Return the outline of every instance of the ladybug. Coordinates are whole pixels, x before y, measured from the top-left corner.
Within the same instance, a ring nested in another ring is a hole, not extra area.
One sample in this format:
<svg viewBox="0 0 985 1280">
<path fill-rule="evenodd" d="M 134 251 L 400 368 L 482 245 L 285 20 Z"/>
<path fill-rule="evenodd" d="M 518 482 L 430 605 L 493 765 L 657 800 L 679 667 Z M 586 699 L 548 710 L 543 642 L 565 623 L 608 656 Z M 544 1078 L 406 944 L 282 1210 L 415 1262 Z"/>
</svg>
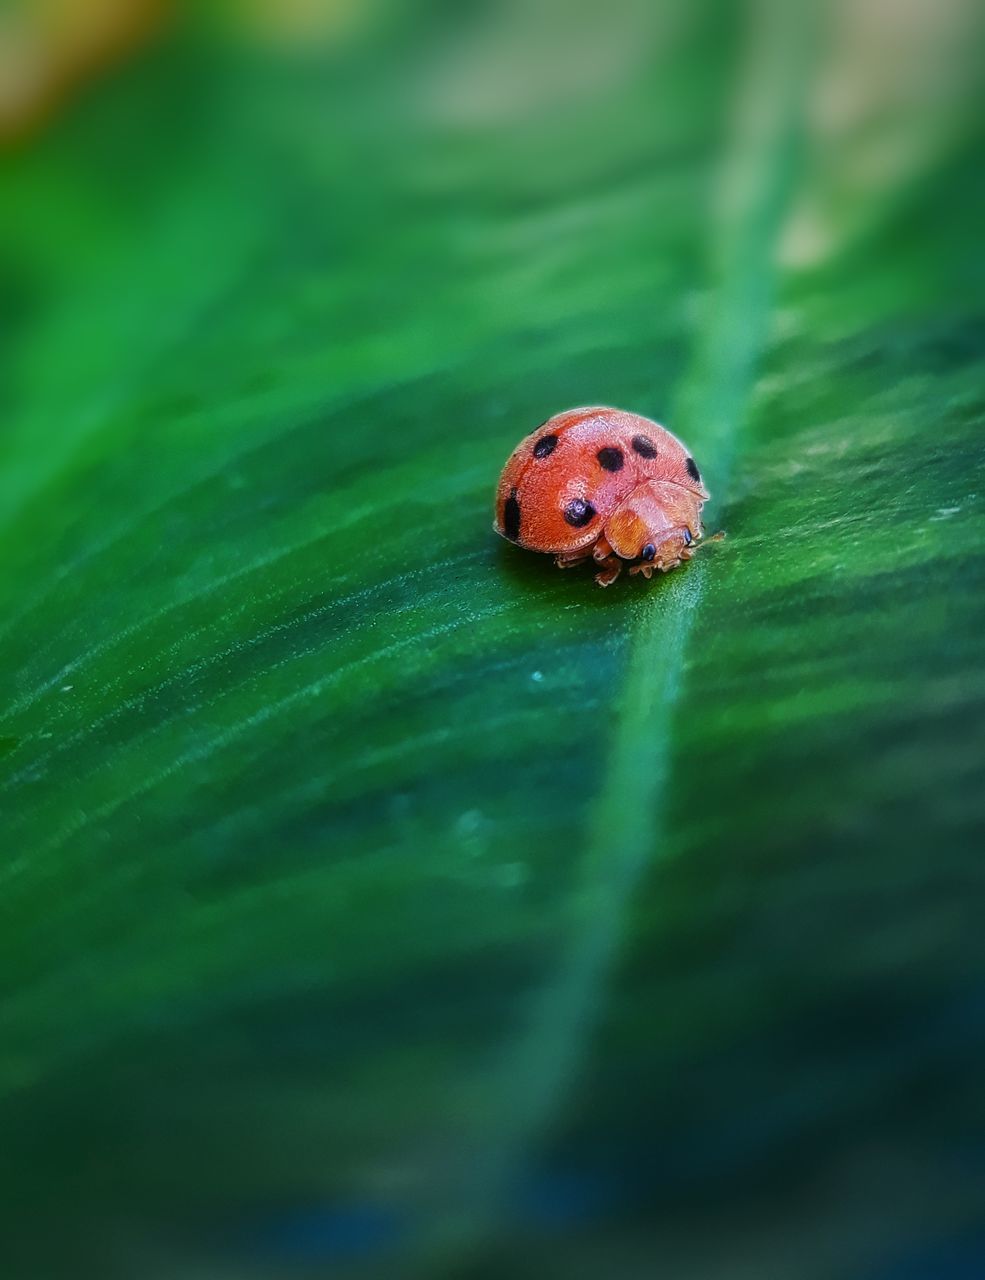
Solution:
<svg viewBox="0 0 985 1280">
<path fill-rule="evenodd" d="M 659 424 L 637 414 L 606 407 L 580 407 L 557 414 L 523 440 L 508 459 L 498 484 L 494 527 L 497 533 L 526 549 L 553 554 L 558 568 L 568 569 L 591 558 L 600 567 L 595 580 L 605 588 L 618 578 L 624 561 L 635 561 L 628 572 L 650 578 L 655 568 L 665 573 L 691 558 L 703 533 L 699 511 L 709 497 L 697 465 L 684 444 Z"/>
</svg>

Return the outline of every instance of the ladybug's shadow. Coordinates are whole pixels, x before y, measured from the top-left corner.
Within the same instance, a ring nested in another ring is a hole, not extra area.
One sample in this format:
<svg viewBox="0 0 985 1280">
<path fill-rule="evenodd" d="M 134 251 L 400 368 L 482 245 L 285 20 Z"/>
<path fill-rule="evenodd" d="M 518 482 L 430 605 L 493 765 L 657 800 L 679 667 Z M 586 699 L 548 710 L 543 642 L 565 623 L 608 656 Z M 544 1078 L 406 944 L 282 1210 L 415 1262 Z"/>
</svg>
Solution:
<svg viewBox="0 0 985 1280">
<path fill-rule="evenodd" d="M 630 576 L 626 568 L 616 581 L 607 588 L 601 587 L 593 580 L 597 567 L 590 561 L 563 571 L 557 567 L 552 556 L 525 551 L 502 540 L 495 557 L 497 568 L 510 589 L 536 597 L 540 604 L 554 600 L 560 603 L 577 603 L 587 608 L 604 610 L 625 609 L 627 603 L 637 601 L 642 591 L 660 589 L 664 583 Z"/>
</svg>

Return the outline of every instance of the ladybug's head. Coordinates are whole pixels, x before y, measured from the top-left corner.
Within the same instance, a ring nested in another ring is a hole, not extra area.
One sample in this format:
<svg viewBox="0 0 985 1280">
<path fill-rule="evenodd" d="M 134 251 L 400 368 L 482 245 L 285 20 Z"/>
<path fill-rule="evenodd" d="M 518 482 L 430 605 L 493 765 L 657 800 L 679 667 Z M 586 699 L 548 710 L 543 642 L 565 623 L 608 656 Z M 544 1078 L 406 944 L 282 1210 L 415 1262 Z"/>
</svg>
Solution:
<svg viewBox="0 0 985 1280">
<path fill-rule="evenodd" d="M 703 536 L 700 515 L 701 502 L 695 494 L 672 482 L 649 481 L 635 489 L 618 508 L 606 523 L 605 534 L 614 551 L 623 559 L 670 564 L 690 557 L 694 545 Z"/>
</svg>

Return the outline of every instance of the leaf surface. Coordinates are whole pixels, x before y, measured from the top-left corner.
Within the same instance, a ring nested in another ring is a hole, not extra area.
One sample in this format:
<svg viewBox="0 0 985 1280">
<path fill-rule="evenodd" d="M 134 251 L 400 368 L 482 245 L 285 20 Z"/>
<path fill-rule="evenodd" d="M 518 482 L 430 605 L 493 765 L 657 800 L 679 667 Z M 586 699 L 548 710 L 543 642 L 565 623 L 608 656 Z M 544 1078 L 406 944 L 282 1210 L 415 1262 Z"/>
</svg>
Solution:
<svg viewBox="0 0 985 1280">
<path fill-rule="evenodd" d="M 94 90 L 40 141 L 5 160 L 0 275 L 7 340 L 0 368 L 0 798 L 4 835 L 0 945 L 0 1169 L 18 1258 L 53 1212 L 66 1228 L 52 1256 L 117 1257 L 222 1257 L 232 1269 L 418 1264 L 492 1275 L 636 1274 L 634 1256 L 659 1250 L 676 1276 L 729 1276 L 738 1250 L 756 1274 L 831 1275 L 789 1242 L 828 1240 L 843 1272 L 917 1248 L 902 1204 L 920 1202 L 926 1250 L 971 1228 L 985 1173 L 966 1138 L 982 1117 L 981 764 L 985 751 L 982 259 L 985 171 L 962 109 L 942 110 L 881 187 L 839 189 L 817 110 L 846 32 L 755 6 L 725 29 L 711 7 L 668 8 L 667 27 L 630 5 L 635 41 L 543 30 L 534 16 L 460 19 L 443 41 L 376 27 L 341 61 L 295 68 L 191 32 Z M 609 592 L 497 540 L 490 530 L 494 481 L 515 440 L 561 407 L 612 402 L 661 419 L 690 443 L 714 496 L 707 519 L 729 536 L 661 583 L 620 582 Z M 563 60 L 598 39 L 592 74 L 489 93 L 524 56 Z M 857 80 L 856 121 L 842 126 L 843 178 L 881 119 Z M 948 6 L 932 56 L 953 43 L 960 6 Z"/>
</svg>

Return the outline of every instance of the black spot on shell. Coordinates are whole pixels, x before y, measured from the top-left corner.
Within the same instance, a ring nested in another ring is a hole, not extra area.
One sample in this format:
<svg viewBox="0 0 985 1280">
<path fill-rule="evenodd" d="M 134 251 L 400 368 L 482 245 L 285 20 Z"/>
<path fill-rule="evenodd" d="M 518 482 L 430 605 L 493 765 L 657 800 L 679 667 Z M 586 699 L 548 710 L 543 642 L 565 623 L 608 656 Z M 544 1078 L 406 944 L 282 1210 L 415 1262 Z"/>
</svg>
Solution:
<svg viewBox="0 0 985 1280">
<path fill-rule="evenodd" d="M 616 447 L 604 447 L 597 452 L 597 459 L 601 467 L 605 470 L 611 472 L 617 472 L 622 469 L 624 462 L 624 456 L 622 450 Z"/>
<path fill-rule="evenodd" d="M 655 544 L 651 543 L 646 544 L 642 549 L 640 554 L 642 559 L 645 561 L 651 561 L 655 558 L 656 550 Z"/>
<path fill-rule="evenodd" d="M 657 456 L 657 448 L 654 442 L 648 436 L 642 435 L 637 435 L 632 438 L 632 446 L 636 453 L 645 458 L 651 459 Z"/>
<path fill-rule="evenodd" d="M 686 468 L 691 478 L 700 484 L 701 478 L 700 472 L 693 458 L 689 456 L 686 461 Z"/>
<path fill-rule="evenodd" d="M 549 434 L 539 438 L 536 442 L 533 449 L 533 456 L 538 459 L 542 459 L 551 455 L 557 446 L 558 440 L 558 436 L 553 434 Z"/>
<path fill-rule="evenodd" d="M 590 502 L 580 498 L 574 498 L 565 506 L 564 515 L 566 522 L 577 528 L 585 527 L 596 516 L 596 511 Z"/>
<path fill-rule="evenodd" d="M 521 512 L 515 489 L 514 488 L 504 504 L 503 517 L 503 526 L 506 537 L 516 543 L 519 537 Z"/>
</svg>

